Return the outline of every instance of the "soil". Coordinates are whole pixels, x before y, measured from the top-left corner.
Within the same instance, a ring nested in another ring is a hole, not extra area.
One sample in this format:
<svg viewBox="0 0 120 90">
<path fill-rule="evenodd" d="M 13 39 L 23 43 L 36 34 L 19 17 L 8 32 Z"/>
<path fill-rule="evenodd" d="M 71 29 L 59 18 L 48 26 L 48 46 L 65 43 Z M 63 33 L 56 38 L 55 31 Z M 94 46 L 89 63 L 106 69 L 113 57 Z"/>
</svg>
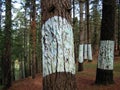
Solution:
<svg viewBox="0 0 120 90">
<path fill-rule="evenodd" d="M 93 73 L 94 75 L 96 73 L 95 69 L 93 70 L 85 70 L 76 74 L 76 78 L 77 86 L 78 89 L 76 90 L 120 90 L 120 77 L 115 77 L 114 79 L 115 83 L 110 85 L 105 86 L 101 85 L 98 85 L 100 86 L 94 84 L 95 80 L 95 75 L 92 76 L 91 77 L 89 73 Z M 15 81 L 13 82 L 12 87 L 9 88 L 9 90 L 42 90 L 42 76 L 41 74 L 37 74 L 35 79 L 33 79 L 30 77 L 27 78 L 22 80 Z M 120 57 L 116 57 L 115 61 L 118 62 L 116 61 L 120 60 Z M 86 75 L 83 75 L 84 72 Z M 95 63 L 94 61 L 93 63 Z M 88 76 L 87 74 L 88 72 Z"/>
</svg>

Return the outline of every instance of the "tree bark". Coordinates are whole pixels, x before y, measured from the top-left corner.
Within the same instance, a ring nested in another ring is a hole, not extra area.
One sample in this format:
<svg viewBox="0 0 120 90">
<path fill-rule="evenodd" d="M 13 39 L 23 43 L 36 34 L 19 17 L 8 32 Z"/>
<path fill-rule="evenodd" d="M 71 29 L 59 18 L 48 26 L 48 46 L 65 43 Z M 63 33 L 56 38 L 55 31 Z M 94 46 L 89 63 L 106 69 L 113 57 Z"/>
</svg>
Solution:
<svg viewBox="0 0 120 90">
<path fill-rule="evenodd" d="M 90 31 L 90 23 L 89 16 L 90 18 L 89 7 L 89 0 L 86 0 L 86 12 L 87 26 L 87 57 L 88 61 L 92 61 L 92 51 L 91 44 Z"/>
<path fill-rule="evenodd" d="M 36 17 L 36 5 L 35 1 L 37 0 L 31 0 L 32 8 L 32 9 L 31 13 L 32 11 L 31 15 L 32 14 L 31 18 L 32 18 L 31 25 L 31 29 L 32 43 L 31 41 L 32 45 L 32 78 L 35 78 L 36 70 L 36 19 L 35 21 Z"/>
<path fill-rule="evenodd" d="M 100 39 L 100 49 L 98 58 L 98 62 L 96 75 L 96 79 L 95 83 L 98 84 L 104 84 L 102 85 L 112 84 L 114 83 L 113 76 L 113 68 L 114 52 L 114 34 L 115 24 L 114 26 L 115 22 L 115 11 L 116 1 L 114 0 L 103 0 L 102 18 L 101 34 L 99 35 L 101 36 Z"/>
<path fill-rule="evenodd" d="M 76 90 L 75 75 L 75 69 L 74 52 L 73 35 L 71 23 L 71 15 L 70 17 L 71 11 L 71 5 L 70 0 L 43 0 L 41 1 L 42 13 L 42 45 L 43 69 L 43 90 Z"/>
<path fill-rule="evenodd" d="M 79 56 L 78 67 L 78 71 L 83 71 L 83 67 L 84 55 L 83 57 L 84 53 L 83 55 L 84 51 L 84 32 L 83 19 L 83 4 L 85 3 L 80 1 L 82 0 L 79 1 L 80 11 L 80 23 L 79 27 L 80 31 L 80 36 L 79 49 Z"/>
<path fill-rule="evenodd" d="M 118 45 L 119 55 L 120 57 L 120 0 L 119 0 L 118 7 Z"/>
<path fill-rule="evenodd" d="M 11 21 L 11 0 L 5 0 L 6 10 L 5 14 L 6 12 L 5 17 L 5 38 L 4 36 L 5 40 L 4 46 L 3 59 L 3 68 L 2 68 L 4 72 L 3 71 L 4 81 L 5 89 L 10 87 L 11 85 L 11 24 L 12 26 Z"/>
<path fill-rule="evenodd" d="M 0 86 L 2 83 L 2 61 L 1 60 L 2 56 L 2 52 L 0 50 L 0 76 L 1 74 L 0 79 Z M 2 10 L 2 0 L 0 0 L 0 37 L 1 35 L 2 37 L 1 26 L 1 22 Z M 0 42 L 1 44 L 2 42 L 0 40 Z M 1 40 L 1 37 L 0 38 Z"/>
</svg>

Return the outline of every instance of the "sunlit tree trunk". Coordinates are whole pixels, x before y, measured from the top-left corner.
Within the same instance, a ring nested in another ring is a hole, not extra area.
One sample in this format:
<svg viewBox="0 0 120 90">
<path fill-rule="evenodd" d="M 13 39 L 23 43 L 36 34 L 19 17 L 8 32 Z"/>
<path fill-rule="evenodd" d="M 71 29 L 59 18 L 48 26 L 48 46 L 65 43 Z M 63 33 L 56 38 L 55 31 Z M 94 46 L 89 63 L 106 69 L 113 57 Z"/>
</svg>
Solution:
<svg viewBox="0 0 120 90">
<path fill-rule="evenodd" d="M 35 78 L 36 70 L 36 19 L 35 21 L 36 17 L 36 6 L 35 1 L 37 0 L 31 0 L 32 9 L 31 10 L 31 20 L 32 18 L 31 23 L 31 29 L 32 43 L 31 41 L 32 47 L 31 45 L 32 49 L 32 78 Z"/>
<path fill-rule="evenodd" d="M 43 69 L 43 90 L 76 90 L 75 75 L 75 69 L 74 52 L 73 35 L 71 23 L 71 15 L 70 17 L 71 11 L 71 5 L 70 0 L 43 0 L 41 1 L 42 13 L 42 45 Z"/>
<path fill-rule="evenodd" d="M 4 81 L 5 88 L 9 88 L 11 85 L 11 24 L 12 26 L 11 21 L 11 0 L 5 0 L 6 11 L 5 12 L 5 32 L 4 30 L 5 34 L 5 38 L 4 36 L 5 40 L 4 46 L 3 59 L 3 68 L 2 68 L 4 72 L 3 71 Z"/>
<path fill-rule="evenodd" d="M 103 0 L 102 18 L 101 34 L 100 37 L 100 47 L 98 59 L 97 70 L 96 75 L 96 79 L 95 83 L 98 84 L 104 84 L 102 85 L 110 84 L 114 83 L 113 76 L 113 68 L 114 52 L 114 34 L 115 24 L 114 26 L 115 22 L 115 12 L 116 0 Z"/>
</svg>

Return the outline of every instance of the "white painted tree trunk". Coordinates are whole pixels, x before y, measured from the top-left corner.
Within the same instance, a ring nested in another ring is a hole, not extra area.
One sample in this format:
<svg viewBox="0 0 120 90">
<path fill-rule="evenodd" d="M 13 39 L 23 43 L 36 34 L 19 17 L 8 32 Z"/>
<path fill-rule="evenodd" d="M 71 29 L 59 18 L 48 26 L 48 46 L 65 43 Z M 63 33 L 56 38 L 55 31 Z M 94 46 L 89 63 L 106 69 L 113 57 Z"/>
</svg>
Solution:
<svg viewBox="0 0 120 90">
<path fill-rule="evenodd" d="M 88 44 L 88 60 L 91 61 L 92 61 L 92 48 L 91 44 Z"/>
<path fill-rule="evenodd" d="M 100 41 L 100 49 L 98 59 L 98 67 L 99 69 L 108 70 L 113 70 L 113 66 L 114 54 L 114 41 L 108 40 L 104 40 Z"/>
<path fill-rule="evenodd" d="M 84 58 L 85 60 L 88 59 L 87 54 L 87 44 L 84 44 Z"/>
<path fill-rule="evenodd" d="M 92 48 L 91 44 L 84 44 L 84 58 L 85 60 L 89 60 L 92 61 Z"/>
<path fill-rule="evenodd" d="M 79 47 L 79 63 L 83 63 L 84 58 L 83 55 L 83 44 L 80 44 Z"/>
<path fill-rule="evenodd" d="M 43 75 L 44 77 L 50 74 L 52 74 L 58 72 L 69 72 L 73 74 L 75 74 L 75 67 L 74 54 L 74 50 L 73 37 L 72 26 L 68 23 L 66 19 L 59 16 L 55 16 L 51 18 L 50 18 L 43 24 L 42 29 L 42 49 L 43 55 L 42 53 L 43 63 Z"/>
</svg>

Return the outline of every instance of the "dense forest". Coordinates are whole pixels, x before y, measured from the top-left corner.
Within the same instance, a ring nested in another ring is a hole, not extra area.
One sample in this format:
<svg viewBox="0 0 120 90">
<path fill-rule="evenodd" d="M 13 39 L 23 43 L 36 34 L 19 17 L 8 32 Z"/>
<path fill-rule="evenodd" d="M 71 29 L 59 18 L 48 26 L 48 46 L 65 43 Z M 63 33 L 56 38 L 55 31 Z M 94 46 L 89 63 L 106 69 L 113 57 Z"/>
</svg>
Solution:
<svg viewBox="0 0 120 90">
<path fill-rule="evenodd" d="M 0 90 L 99 90 L 106 90 L 112 83 L 110 90 L 118 90 L 119 86 L 117 87 L 116 83 L 120 83 L 120 48 L 120 0 L 48 0 L 0 0 Z M 35 80 L 39 88 L 40 89 L 34 88 L 34 84 L 27 87 L 27 85 L 22 87 L 22 83 L 28 83 L 35 82 L 31 80 Z M 19 85 L 17 84 L 23 80 L 18 87 L 14 87 L 14 85 Z M 89 82 L 86 80 L 91 80 L 89 86 L 85 87 Z M 92 82 L 96 86 L 90 86 Z M 104 85 L 101 87 L 96 85 Z"/>
</svg>

